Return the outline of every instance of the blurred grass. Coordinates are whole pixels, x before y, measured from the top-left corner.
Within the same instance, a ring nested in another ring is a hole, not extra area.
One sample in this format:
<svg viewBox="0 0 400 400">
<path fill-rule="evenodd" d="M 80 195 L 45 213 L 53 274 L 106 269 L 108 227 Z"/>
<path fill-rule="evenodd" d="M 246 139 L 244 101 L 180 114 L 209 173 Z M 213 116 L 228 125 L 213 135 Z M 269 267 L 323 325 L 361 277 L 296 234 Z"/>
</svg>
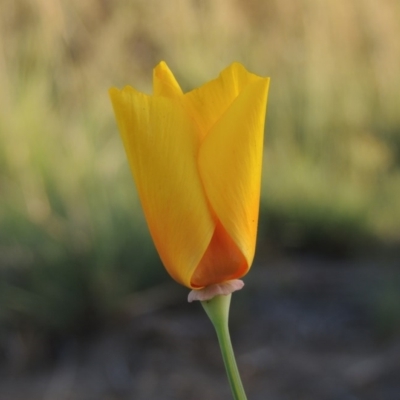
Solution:
<svg viewBox="0 0 400 400">
<path fill-rule="evenodd" d="M 5 327 L 18 326 L 23 321 L 58 331 L 72 330 L 90 320 L 101 321 L 115 309 L 130 291 L 161 281 L 166 275 L 157 259 L 147 232 L 107 95 L 108 87 L 131 84 L 143 91 L 150 91 L 152 68 L 162 59 L 166 60 L 186 91 L 214 77 L 232 61 L 241 61 L 251 72 L 272 77 L 268 111 L 260 238 L 261 249 L 266 236 L 282 247 L 328 248 L 332 254 L 340 250 L 364 249 L 372 243 L 398 243 L 400 239 L 400 24 L 400 5 L 396 0 L 368 1 L 281 1 L 242 0 L 153 2 L 141 0 L 120 2 L 94 0 L 80 1 L 15 0 L 0 3 L 0 322 Z"/>
</svg>

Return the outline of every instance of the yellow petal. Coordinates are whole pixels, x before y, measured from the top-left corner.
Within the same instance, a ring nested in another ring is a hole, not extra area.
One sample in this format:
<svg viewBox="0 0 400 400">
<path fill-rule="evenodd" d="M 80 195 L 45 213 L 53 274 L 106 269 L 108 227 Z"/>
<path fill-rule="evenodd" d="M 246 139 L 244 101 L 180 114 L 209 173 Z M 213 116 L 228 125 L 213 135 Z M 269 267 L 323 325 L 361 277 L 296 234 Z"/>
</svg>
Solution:
<svg viewBox="0 0 400 400">
<path fill-rule="evenodd" d="M 166 97 L 158 96 L 145 96 L 129 86 L 122 90 L 111 89 L 110 94 L 119 127 L 142 205 L 154 243 L 166 268 L 173 278 L 185 286 L 191 287 L 191 276 L 203 256 L 213 234 L 215 223 L 212 219 L 197 168 L 196 161 L 199 145 L 197 132 L 193 122 L 178 103 Z M 168 84 L 164 85 L 160 93 L 167 87 L 177 89 L 168 73 L 164 68 Z M 162 85 L 156 84 L 156 92 Z"/>
<path fill-rule="evenodd" d="M 259 79 L 256 75 L 249 73 L 240 63 L 234 63 L 220 73 L 219 77 L 194 90 L 189 92 L 184 95 L 184 102 L 187 111 L 197 123 L 199 127 L 201 139 L 205 137 L 211 128 L 219 120 L 246 85 Z"/>
<path fill-rule="evenodd" d="M 154 95 L 156 95 L 173 98 L 177 97 L 182 95 L 182 91 L 177 81 L 165 62 L 162 61 L 154 68 L 153 73 L 153 91 Z"/>
<path fill-rule="evenodd" d="M 258 78 L 253 76 L 249 83 L 244 85 L 240 93 L 224 114 L 209 131 L 202 144 L 199 153 L 199 169 L 202 181 L 210 204 L 224 228 L 245 258 L 247 263 L 246 268 L 232 278 L 238 278 L 246 273 L 252 262 L 254 255 L 258 220 L 264 127 L 269 78 Z M 233 81 L 240 87 L 243 79 Z"/>
</svg>

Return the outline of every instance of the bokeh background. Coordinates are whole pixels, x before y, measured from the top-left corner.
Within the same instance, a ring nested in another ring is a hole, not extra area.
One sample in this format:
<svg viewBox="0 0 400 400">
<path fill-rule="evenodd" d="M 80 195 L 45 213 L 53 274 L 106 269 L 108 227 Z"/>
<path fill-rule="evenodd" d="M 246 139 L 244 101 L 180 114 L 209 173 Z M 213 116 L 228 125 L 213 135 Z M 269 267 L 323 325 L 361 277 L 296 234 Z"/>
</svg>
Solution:
<svg viewBox="0 0 400 400">
<path fill-rule="evenodd" d="M 231 320 L 233 341 L 250 399 L 400 399 L 400 3 L 396 0 L 175 0 L 167 1 L 145 0 L 118 1 L 106 0 L 4 0 L 0 2 L 0 400 L 176 399 L 229 399 L 230 394 L 213 331 L 199 305 L 186 305 L 186 290 L 170 280 L 160 262 L 149 237 L 107 95 L 108 87 L 130 85 L 150 93 L 153 67 L 164 59 L 186 91 L 216 77 L 230 62 L 239 61 L 255 74 L 271 76 L 257 258 L 246 280 L 246 289 L 234 296 Z"/>
</svg>

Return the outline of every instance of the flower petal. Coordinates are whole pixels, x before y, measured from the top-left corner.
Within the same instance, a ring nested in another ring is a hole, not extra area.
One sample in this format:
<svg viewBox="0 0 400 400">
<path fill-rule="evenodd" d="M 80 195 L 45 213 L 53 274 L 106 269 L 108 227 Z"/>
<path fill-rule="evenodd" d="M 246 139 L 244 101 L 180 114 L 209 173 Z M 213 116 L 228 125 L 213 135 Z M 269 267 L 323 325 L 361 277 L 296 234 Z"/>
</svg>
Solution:
<svg viewBox="0 0 400 400">
<path fill-rule="evenodd" d="M 257 230 L 260 194 L 261 168 L 262 161 L 264 126 L 266 103 L 269 82 L 269 78 L 257 78 L 245 87 L 219 120 L 212 128 L 201 145 L 199 153 L 199 170 L 208 200 L 224 228 L 247 260 L 247 269 L 242 273 L 245 274 L 253 261 Z"/>
<path fill-rule="evenodd" d="M 247 261 L 238 247 L 224 228 L 220 222 L 216 227 L 210 243 L 206 251 L 193 274 L 190 285 L 194 288 L 206 287 L 215 284 L 241 277 L 247 272 L 248 268 Z"/>
<path fill-rule="evenodd" d="M 199 145 L 197 132 L 192 120 L 188 117 L 177 101 L 161 96 L 147 96 L 130 87 L 120 90 L 112 88 L 110 94 L 119 127 L 142 205 L 154 243 L 166 268 L 174 279 L 186 286 L 191 287 L 190 281 L 194 270 L 200 261 L 213 235 L 215 223 L 211 216 L 197 168 L 196 161 Z"/>
<path fill-rule="evenodd" d="M 185 106 L 187 111 L 196 122 L 200 128 L 201 139 L 205 137 L 211 128 L 221 117 L 236 98 L 245 86 L 260 79 L 258 76 L 250 73 L 239 63 L 234 63 L 222 71 L 219 77 L 194 90 L 189 92 L 184 95 Z"/>
<path fill-rule="evenodd" d="M 178 97 L 183 94 L 179 84 L 165 62 L 162 61 L 154 68 L 153 73 L 153 91 L 154 95 L 162 96 L 172 98 Z"/>
</svg>

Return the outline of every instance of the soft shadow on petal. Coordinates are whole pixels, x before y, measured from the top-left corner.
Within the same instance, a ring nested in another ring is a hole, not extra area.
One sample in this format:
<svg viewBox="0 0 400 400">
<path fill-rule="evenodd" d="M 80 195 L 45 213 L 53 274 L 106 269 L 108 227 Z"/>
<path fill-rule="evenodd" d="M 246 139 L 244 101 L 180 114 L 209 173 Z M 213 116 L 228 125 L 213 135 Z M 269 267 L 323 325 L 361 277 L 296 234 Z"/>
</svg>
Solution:
<svg viewBox="0 0 400 400">
<path fill-rule="evenodd" d="M 243 90 L 221 118 L 210 131 L 201 146 L 199 154 L 199 169 L 202 181 L 209 201 L 220 222 L 246 258 L 249 267 L 254 257 L 259 208 L 264 126 L 269 78 L 259 78 L 247 86 Z"/>
<path fill-rule="evenodd" d="M 205 137 L 213 125 L 217 122 L 240 93 L 246 86 L 260 78 L 255 75 L 250 73 L 239 63 L 234 63 L 222 71 L 219 77 L 207 83 L 200 87 L 189 92 L 184 95 L 184 106 L 189 114 L 196 122 L 200 128 L 201 140 Z"/>
<path fill-rule="evenodd" d="M 242 289 L 244 285 L 244 282 L 236 279 L 236 280 L 227 281 L 222 283 L 211 285 L 202 289 L 198 290 L 193 290 L 189 293 L 188 298 L 188 302 L 197 301 L 205 301 L 210 300 L 214 297 L 218 295 L 227 295 Z"/>
<path fill-rule="evenodd" d="M 119 127 L 142 205 L 154 243 L 166 268 L 173 278 L 189 288 L 192 275 L 210 242 L 215 228 L 215 223 L 210 214 L 203 187 L 198 174 L 196 160 L 199 144 L 193 121 L 187 116 L 178 103 L 161 96 L 147 96 L 130 87 L 121 90 L 111 89 L 110 94 Z"/>
<path fill-rule="evenodd" d="M 193 274 L 190 285 L 194 288 L 198 288 L 242 277 L 248 271 L 248 264 L 242 253 L 235 243 L 219 222 L 216 227 L 211 241 L 199 264 Z"/>
</svg>

